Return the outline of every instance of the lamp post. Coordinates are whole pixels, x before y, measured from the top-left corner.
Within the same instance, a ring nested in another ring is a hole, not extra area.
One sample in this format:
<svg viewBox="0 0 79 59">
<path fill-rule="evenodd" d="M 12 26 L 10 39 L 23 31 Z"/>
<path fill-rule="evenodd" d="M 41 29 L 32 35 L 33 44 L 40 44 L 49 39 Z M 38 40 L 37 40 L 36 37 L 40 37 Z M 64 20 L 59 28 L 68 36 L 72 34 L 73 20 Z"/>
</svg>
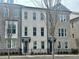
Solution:
<svg viewBox="0 0 79 59">
<path fill-rule="evenodd" d="M 12 31 L 12 25 L 11 23 L 10 25 L 11 21 L 8 21 L 8 30 L 7 28 L 8 32 L 7 30 L 8 40 L 8 59 L 10 59 L 10 53 L 9 49 L 11 48 L 11 43 Z"/>
<path fill-rule="evenodd" d="M 54 52 L 55 54 L 54 50 L 55 52 L 55 47 L 54 47 L 56 40 L 56 38 L 51 36 L 50 39 L 50 40 L 52 43 L 52 59 L 54 59 Z"/>
</svg>

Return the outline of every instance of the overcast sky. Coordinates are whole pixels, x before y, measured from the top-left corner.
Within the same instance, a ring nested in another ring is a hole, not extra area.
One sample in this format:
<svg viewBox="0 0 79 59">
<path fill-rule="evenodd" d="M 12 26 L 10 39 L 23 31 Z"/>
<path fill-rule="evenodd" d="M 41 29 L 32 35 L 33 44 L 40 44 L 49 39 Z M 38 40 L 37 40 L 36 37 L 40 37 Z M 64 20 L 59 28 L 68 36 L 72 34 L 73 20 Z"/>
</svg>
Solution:
<svg viewBox="0 0 79 59">
<path fill-rule="evenodd" d="M 66 6 L 66 7 L 72 11 L 79 12 L 79 0 L 62 0 L 62 4 Z M 35 0 L 15 0 L 15 3 L 18 4 L 24 5 L 27 6 L 34 6 L 33 1 Z M 38 1 L 39 0 L 37 0 L 37 1 Z"/>
</svg>

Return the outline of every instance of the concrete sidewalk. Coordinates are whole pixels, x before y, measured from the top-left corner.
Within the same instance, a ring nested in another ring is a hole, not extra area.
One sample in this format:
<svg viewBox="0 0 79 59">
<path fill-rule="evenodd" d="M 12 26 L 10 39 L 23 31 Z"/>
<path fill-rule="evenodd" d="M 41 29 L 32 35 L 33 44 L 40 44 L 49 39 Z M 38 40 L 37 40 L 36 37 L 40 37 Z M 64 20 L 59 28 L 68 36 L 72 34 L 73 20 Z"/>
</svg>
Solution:
<svg viewBox="0 0 79 59">
<path fill-rule="evenodd" d="M 16 56 L 10 56 L 10 59 L 52 59 L 52 55 L 24 55 L 18 56 L 20 55 Z M 55 55 L 55 59 L 79 59 L 79 55 Z M 0 59 L 8 59 L 8 56 L 0 56 Z"/>
<path fill-rule="evenodd" d="M 12 55 L 14 56 L 9 56 L 12 57 L 51 57 L 52 55 Z M 79 55 L 53 55 L 55 56 L 60 56 L 58 57 L 65 56 L 79 56 Z M 9 57 L 7 56 L 0 56 L 1 57 Z"/>
</svg>

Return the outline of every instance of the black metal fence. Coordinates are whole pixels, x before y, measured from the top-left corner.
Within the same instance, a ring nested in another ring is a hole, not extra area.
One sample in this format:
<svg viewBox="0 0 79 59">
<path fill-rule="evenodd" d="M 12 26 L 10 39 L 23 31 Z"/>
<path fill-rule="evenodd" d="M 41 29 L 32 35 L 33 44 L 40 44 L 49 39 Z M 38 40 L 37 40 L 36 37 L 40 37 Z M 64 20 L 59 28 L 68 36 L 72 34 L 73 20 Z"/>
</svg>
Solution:
<svg viewBox="0 0 79 59">
<path fill-rule="evenodd" d="M 8 55 L 8 51 L 10 54 L 11 55 L 15 55 L 20 54 L 20 50 L 18 49 L 12 49 L 14 48 L 10 49 L 7 49 L 3 48 L 5 49 L 0 49 L 0 55 Z"/>
<path fill-rule="evenodd" d="M 24 53 L 26 54 L 37 55 L 51 55 L 52 53 L 53 52 L 49 50 L 51 49 L 29 49 L 28 52 Z M 0 55 L 8 55 L 8 50 L 9 50 L 10 55 L 21 55 L 22 53 L 22 49 L 4 49 L 0 49 Z M 79 49 L 54 49 L 54 53 L 57 54 L 79 54 Z M 30 51 L 30 52 L 29 53 L 29 51 Z"/>
</svg>

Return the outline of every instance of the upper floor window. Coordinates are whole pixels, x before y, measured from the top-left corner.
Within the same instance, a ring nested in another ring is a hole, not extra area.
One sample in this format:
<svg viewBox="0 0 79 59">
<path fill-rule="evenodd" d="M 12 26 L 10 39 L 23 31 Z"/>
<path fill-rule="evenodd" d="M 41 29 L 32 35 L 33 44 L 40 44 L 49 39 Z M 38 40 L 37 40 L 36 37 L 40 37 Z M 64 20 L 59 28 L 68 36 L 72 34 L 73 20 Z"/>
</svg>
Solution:
<svg viewBox="0 0 79 59">
<path fill-rule="evenodd" d="M 41 13 L 41 20 L 44 20 L 44 15 L 45 14 Z"/>
<path fill-rule="evenodd" d="M 44 49 L 45 48 L 44 45 L 44 41 L 41 41 L 41 48 Z"/>
<path fill-rule="evenodd" d="M 37 49 L 37 41 L 34 41 L 33 45 L 33 49 Z"/>
<path fill-rule="evenodd" d="M 10 33 L 15 34 L 16 32 L 16 25 L 14 23 L 10 23 L 8 22 L 7 34 L 12 34 Z"/>
<path fill-rule="evenodd" d="M 33 36 L 36 36 L 36 27 L 33 27 Z"/>
<path fill-rule="evenodd" d="M 9 14 L 9 8 L 5 7 L 3 9 L 3 13 L 4 17 L 7 17 Z"/>
<path fill-rule="evenodd" d="M 67 35 L 66 32 L 66 28 L 65 31 L 65 37 Z"/>
<path fill-rule="evenodd" d="M 36 13 L 34 11 L 33 16 L 33 20 L 36 20 Z"/>
<path fill-rule="evenodd" d="M 24 12 L 24 19 L 27 19 L 28 17 L 28 13 L 26 12 Z"/>
<path fill-rule="evenodd" d="M 58 32 L 59 36 L 63 36 L 61 37 L 66 36 L 66 29 L 62 29 L 64 28 L 60 29 L 59 27 Z"/>
<path fill-rule="evenodd" d="M 74 25 L 72 22 L 72 27 L 73 29 Z"/>
<path fill-rule="evenodd" d="M 59 18 L 61 22 L 66 22 L 66 15 L 59 15 Z"/>
<path fill-rule="evenodd" d="M 58 33 L 59 31 L 59 36 L 61 36 L 61 29 L 59 27 Z"/>
<path fill-rule="evenodd" d="M 41 36 L 44 36 L 44 28 L 42 26 L 41 31 Z"/>
<path fill-rule="evenodd" d="M 64 36 L 64 29 L 62 27 L 61 31 L 61 35 Z"/>
<path fill-rule="evenodd" d="M 74 38 L 74 34 L 72 34 L 73 39 Z"/>
<path fill-rule="evenodd" d="M 25 27 L 25 36 L 27 36 L 27 27 Z"/>
<path fill-rule="evenodd" d="M 14 9 L 14 15 L 15 17 L 19 17 L 20 15 L 20 10 L 18 9 Z"/>
</svg>

